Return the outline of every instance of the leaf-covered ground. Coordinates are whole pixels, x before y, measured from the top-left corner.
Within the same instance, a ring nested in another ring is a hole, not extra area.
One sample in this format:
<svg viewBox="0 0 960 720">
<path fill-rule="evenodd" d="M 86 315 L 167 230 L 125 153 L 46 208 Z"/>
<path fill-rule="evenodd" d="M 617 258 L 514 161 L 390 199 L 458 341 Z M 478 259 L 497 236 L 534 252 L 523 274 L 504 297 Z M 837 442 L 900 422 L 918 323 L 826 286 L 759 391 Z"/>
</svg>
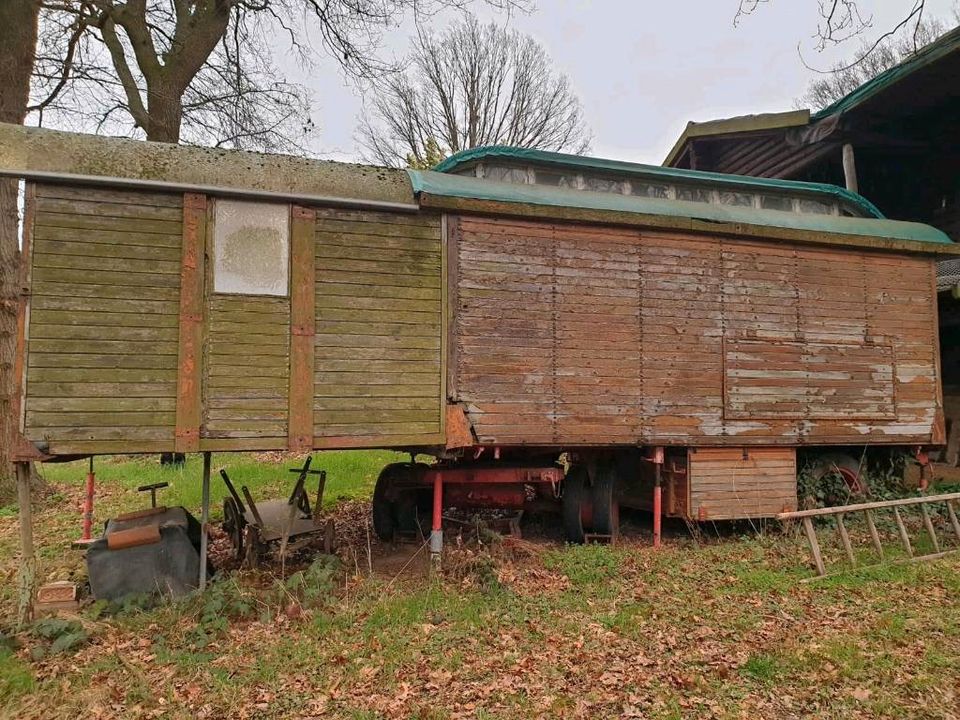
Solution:
<svg viewBox="0 0 960 720">
<path fill-rule="evenodd" d="M 520 717 L 629 718 L 958 718 L 960 709 L 960 554 L 934 562 L 844 572 L 838 562 L 831 578 L 811 583 L 805 546 L 794 530 L 705 527 L 697 544 L 678 526 L 660 550 L 650 548 L 644 517 L 638 516 L 621 546 L 565 547 L 549 529 L 532 527 L 523 542 L 481 533 L 481 548 L 471 525 L 450 524 L 444 577 L 429 577 L 424 549 L 414 545 L 391 548 L 367 540 L 365 503 L 345 499 L 330 508 L 343 532 L 339 565 L 306 556 L 284 582 L 269 572 L 225 572 L 204 596 L 149 609 L 88 607 L 77 620 L 36 625 L 0 647 L 0 716 L 22 718 L 194 717 L 205 718 L 516 718 Z M 82 467 L 47 473 L 57 494 L 43 500 L 36 515 L 43 579 L 83 578 L 82 556 L 67 547 L 77 532 Z M 144 502 L 127 490 L 153 461 L 142 460 L 139 467 L 117 462 L 112 474 L 102 467 L 98 518 Z M 359 454 L 325 464 L 343 463 L 339 479 L 331 473 L 331 499 L 364 497 L 387 456 Z M 0 519 L 3 627 L 11 628 L 16 570 L 16 518 L 7 511 Z M 266 496 L 286 483 L 286 465 L 260 458 L 246 460 L 250 477 L 263 470 L 259 492 Z M 828 527 L 820 528 L 826 553 L 841 557 Z M 870 553 L 861 528 L 851 523 L 866 563 Z M 171 493 L 193 507 L 192 490 Z M 913 517 L 914 539 L 922 552 L 926 546 Z M 894 548 L 895 530 L 881 527 Z"/>
</svg>

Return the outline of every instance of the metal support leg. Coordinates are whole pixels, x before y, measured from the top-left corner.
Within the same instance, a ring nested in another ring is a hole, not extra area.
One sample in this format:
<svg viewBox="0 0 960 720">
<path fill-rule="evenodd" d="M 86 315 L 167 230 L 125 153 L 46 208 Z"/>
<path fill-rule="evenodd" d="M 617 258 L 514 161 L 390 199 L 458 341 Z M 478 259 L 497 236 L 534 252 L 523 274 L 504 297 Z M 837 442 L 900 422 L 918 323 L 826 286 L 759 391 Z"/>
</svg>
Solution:
<svg viewBox="0 0 960 720">
<path fill-rule="evenodd" d="M 210 491 L 211 453 L 208 451 L 203 453 L 202 499 L 201 518 L 200 559 L 200 567 L 199 588 L 201 592 L 205 590 L 207 578 L 207 558 Z"/>
<path fill-rule="evenodd" d="M 438 472 L 434 474 L 433 494 L 432 517 L 432 524 L 430 540 L 430 548 L 432 565 L 435 570 L 439 569 L 441 562 L 441 556 L 443 544 L 442 517 L 443 484 L 442 473 Z"/>
<path fill-rule="evenodd" d="M 22 627 L 33 618 L 33 600 L 35 591 L 36 561 L 34 553 L 30 477 L 30 464 L 25 462 L 16 462 L 16 470 L 19 510 L 21 551 L 19 574 L 19 585 L 18 627 Z"/>
</svg>

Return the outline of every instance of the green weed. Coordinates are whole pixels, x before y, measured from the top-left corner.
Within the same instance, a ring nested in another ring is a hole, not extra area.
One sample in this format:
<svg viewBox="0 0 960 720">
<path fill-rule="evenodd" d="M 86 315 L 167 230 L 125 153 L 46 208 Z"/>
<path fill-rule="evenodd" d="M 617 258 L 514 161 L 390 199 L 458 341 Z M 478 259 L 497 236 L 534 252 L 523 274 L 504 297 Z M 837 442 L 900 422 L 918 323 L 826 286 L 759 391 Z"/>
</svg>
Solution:
<svg viewBox="0 0 960 720">
<path fill-rule="evenodd" d="M 8 648 L 0 646 L 0 705 L 7 705 L 18 697 L 32 692 L 34 688 L 34 678 L 29 668 L 20 661 Z"/>
<path fill-rule="evenodd" d="M 765 653 L 755 654 L 750 656 L 740 669 L 742 673 L 754 679 L 763 683 L 769 684 L 775 681 L 781 672 L 780 662 L 776 657 Z"/>
</svg>

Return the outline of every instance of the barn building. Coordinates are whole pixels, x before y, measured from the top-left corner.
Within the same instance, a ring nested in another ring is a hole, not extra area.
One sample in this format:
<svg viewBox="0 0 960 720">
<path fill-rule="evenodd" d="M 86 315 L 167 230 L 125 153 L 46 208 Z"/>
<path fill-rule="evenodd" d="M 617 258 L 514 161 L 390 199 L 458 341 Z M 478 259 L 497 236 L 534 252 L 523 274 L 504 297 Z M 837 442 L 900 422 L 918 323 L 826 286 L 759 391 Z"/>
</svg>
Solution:
<svg viewBox="0 0 960 720">
<path fill-rule="evenodd" d="M 689 123 L 665 159 L 664 166 L 776 179 L 803 180 L 841 185 L 871 200 L 887 217 L 932 224 L 956 241 L 960 240 L 960 90 L 960 27 L 951 31 L 910 58 L 873 79 L 818 112 L 800 110 Z M 956 466 L 960 452 L 960 281 L 960 260 L 941 261 L 938 276 L 943 384 L 950 437 L 946 460 Z"/>
</svg>

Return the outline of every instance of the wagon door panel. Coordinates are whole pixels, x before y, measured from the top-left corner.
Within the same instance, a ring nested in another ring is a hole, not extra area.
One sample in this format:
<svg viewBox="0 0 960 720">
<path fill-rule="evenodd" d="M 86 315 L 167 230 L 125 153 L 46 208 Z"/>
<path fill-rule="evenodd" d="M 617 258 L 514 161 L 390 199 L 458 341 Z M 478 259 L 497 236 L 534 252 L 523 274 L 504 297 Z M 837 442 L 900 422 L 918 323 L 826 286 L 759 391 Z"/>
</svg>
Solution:
<svg viewBox="0 0 960 720">
<path fill-rule="evenodd" d="M 639 237 L 636 232 L 460 217 L 456 219 L 453 236 L 456 247 L 455 347 L 456 367 L 455 398 L 464 402 L 480 441 L 507 444 L 583 444 L 628 443 L 638 435 L 641 415 Z"/>
<path fill-rule="evenodd" d="M 287 446 L 290 351 L 289 237 L 290 231 L 290 206 L 286 204 L 222 200 L 210 201 L 207 242 L 205 329 L 202 439 L 216 439 L 218 448 L 283 448 Z"/>
<path fill-rule="evenodd" d="M 443 443 L 443 258 L 441 246 L 441 223 L 439 217 L 370 211 L 318 210 L 316 224 L 316 305 L 314 431 L 316 446 L 387 446 Z"/>
<path fill-rule="evenodd" d="M 702 520 L 720 520 L 740 518 L 761 518 L 796 509 L 797 500 L 796 483 L 796 456 L 794 448 L 701 448 L 690 451 L 688 460 L 689 506 L 690 517 Z"/>
</svg>

